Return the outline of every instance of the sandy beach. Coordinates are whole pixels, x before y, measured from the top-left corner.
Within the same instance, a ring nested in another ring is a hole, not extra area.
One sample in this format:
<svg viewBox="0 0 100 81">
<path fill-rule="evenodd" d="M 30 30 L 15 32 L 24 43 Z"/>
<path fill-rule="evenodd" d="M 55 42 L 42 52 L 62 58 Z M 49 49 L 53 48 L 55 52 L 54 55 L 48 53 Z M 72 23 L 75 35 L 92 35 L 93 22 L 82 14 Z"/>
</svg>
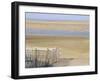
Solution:
<svg viewBox="0 0 100 81">
<path fill-rule="evenodd" d="M 59 49 L 59 61 L 58 61 L 52 65 L 55 66 L 76 66 L 89 65 L 89 17 L 88 15 L 84 15 L 68 14 L 57 14 L 51 13 L 53 14 L 45 13 L 28 13 L 27 12 L 26 17 L 25 26 L 26 24 L 25 36 L 26 48 L 36 48 L 34 47 L 43 48 L 55 48 Z M 47 56 L 50 53 L 46 53 Z M 53 53 L 52 53 L 53 55 L 55 54 Z M 41 54 L 40 52 L 39 54 Z M 37 55 L 37 52 L 36 53 Z M 43 53 L 42 54 L 43 56 Z"/>
<path fill-rule="evenodd" d="M 54 48 L 52 47 L 60 48 L 60 61 L 53 66 L 67 66 L 65 65 L 69 66 L 84 65 L 88 65 L 89 63 L 89 39 L 85 37 L 60 37 L 44 36 L 29 36 L 27 37 L 26 38 L 26 47 L 44 47 L 48 48 L 46 47 L 51 48 L 51 47 Z"/>
</svg>

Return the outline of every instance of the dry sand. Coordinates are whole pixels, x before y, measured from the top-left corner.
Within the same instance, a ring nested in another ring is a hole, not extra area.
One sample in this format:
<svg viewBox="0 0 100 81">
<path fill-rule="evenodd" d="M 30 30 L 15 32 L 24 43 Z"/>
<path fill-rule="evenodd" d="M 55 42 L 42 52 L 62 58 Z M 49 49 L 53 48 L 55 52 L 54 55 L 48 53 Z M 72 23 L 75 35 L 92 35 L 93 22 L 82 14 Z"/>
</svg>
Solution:
<svg viewBox="0 0 100 81">
<path fill-rule="evenodd" d="M 89 39 L 84 37 L 58 37 L 42 36 L 31 36 L 29 37 L 30 36 L 26 37 L 26 47 L 47 47 L 45 48 L 49 47 L 53 48 L 54 47 L 60 48 L 60 53 L 61 51 L 60 58 L 60 59 L 58 63 L 53 66 L 68 66 L 83 65 L 88 65 L 89 63 Z"/>
</svg>

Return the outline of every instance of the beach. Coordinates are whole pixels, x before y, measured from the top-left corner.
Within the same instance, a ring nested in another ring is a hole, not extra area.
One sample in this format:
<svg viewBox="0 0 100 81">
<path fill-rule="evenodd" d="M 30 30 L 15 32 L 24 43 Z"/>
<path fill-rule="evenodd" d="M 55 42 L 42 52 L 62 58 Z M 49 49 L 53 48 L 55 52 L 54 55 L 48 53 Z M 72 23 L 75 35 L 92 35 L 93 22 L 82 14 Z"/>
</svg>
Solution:
<svg viewBox="0 0 100 81">
<path fill-rule="evenodd" d="M 68 14 L 64 14 L 46 13 L 27 13 L 26 16 L 25 27 L 26 25 L 25 32 L 25 38 L 26 48 L 35 48 L 36 50 L 36 55 L 37 53 L 37 49 L 41 48 L 46 49 L 54 48 L 58 50 L 59 52 L 59 60 L 55 63 L 54 63 L 51 65 L 55 67 L 58 66 L 78 66 L 89 65 L 89 16 L 87 15 Z M 48 55 L 50 53 L 40 53 L 41 51 L 40 49 L 38 55 L 39 56 L 44 54 Z M 50 54 L 54 55 L 57 53 L 52 53 Z M 44 50 L 45 52 L 48 50 Z M 41 59 L 43 59 L 42 56 Z M 51 59 L 55 57 L 50 58 Z M 52 51 L 54 51 L 53 49 Z M 30 57 L 31 59 L 31 56 Z"/>
<path fill-rule="evenodd" d="M 37 47 L 52 48 L 60 48 L 60 61 L 57 63 L 53 65 L 55 66 L 77 66 L 88 65 L 89 63 L 89 38 L 85 37 L 64 37 L 60 36 L 62 37 L 57 36 L 59 37 L 55 36 L 26 36 L 26 42 L 25 40 L 26 44 L 26 48 L 29 47 L 33 47 L 31 48 Z"/>
</svg>

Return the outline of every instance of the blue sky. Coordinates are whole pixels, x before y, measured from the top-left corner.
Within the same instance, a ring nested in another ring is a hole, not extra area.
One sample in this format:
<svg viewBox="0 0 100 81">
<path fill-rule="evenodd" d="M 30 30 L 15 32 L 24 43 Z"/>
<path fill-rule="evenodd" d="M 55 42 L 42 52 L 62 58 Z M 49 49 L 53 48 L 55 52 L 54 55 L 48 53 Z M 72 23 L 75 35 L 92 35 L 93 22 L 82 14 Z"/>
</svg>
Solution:
<svg viewBox="0 0 100 81">
<path fill-rule="evenodd" d="M 31 20 L 36 21 L 34 20 L 39 21 L 39 20 L 46 21 L 44 20 L 49 21 L 59 21 L 64 20 L 62 21 L 68 20 L 70 20 L 75 21 L 73 20 L 78 21 L 88 21 L 89 20 L 89 16 L 87 15 L 80 15 L 76 14 L 78 15 L 70 14 L 59 14 L 51 13 L 53 14 L 47 13 L 34 13 L 26 12 L 26 16 L 25 14 L 26 18 L 26 20 Z"/>
</svg>

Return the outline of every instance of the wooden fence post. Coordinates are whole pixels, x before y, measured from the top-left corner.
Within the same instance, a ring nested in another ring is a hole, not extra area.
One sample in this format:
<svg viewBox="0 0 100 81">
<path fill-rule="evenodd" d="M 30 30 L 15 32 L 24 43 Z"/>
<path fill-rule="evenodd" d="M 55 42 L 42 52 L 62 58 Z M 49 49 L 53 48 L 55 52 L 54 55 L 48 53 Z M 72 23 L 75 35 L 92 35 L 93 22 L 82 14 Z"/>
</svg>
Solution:
<svg viewBox="0 0 100 81">
<path fill-rule="evenodd" d="M 35 50 L 35 67 L 37 67 L 37 48 L 35 48 L 34 52 Z"/>
</svg>

